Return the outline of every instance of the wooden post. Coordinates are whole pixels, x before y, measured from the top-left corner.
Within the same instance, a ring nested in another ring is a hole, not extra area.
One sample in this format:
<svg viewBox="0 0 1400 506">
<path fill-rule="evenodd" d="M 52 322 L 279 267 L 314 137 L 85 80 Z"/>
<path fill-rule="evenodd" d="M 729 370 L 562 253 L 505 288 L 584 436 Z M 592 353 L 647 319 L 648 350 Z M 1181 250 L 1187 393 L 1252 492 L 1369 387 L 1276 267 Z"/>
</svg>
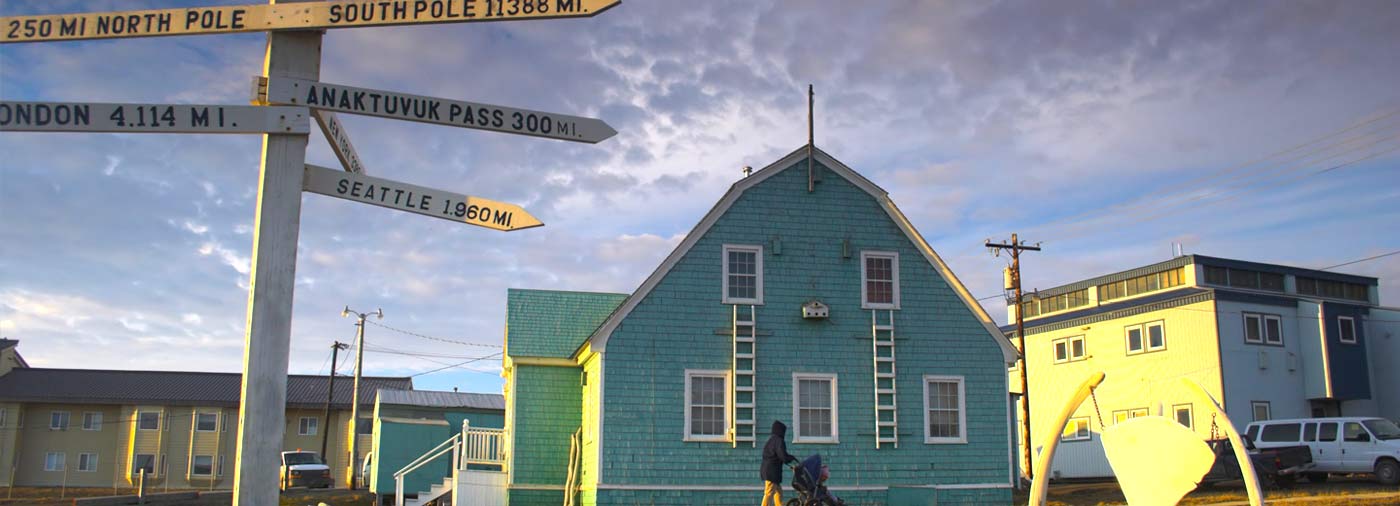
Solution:
<svg viewBox="0 0 1400 506">
<path fill-rule="evenodd" d="M 297 244 L 300 218 L 302 181 L 308 134 L 265 134 L 256 206 L 241 390 L 241 400 L 235 466 L 233 503 L 242 506 L 275 506 L 279 503 L 278 467 L 271 464 L 278 461 L 284 436 L 287 377 Z M 318 31 L 269 32 L 263 76 L 279 76 L 318 80 L 322 33 Z"/>
<path fill-rule="evenodd" d="M 144 504 L 146 468 L 142 467 L 139 474 L 138 481 L 137 495 L 138 497 L 138 504 Z"/>
</svg>

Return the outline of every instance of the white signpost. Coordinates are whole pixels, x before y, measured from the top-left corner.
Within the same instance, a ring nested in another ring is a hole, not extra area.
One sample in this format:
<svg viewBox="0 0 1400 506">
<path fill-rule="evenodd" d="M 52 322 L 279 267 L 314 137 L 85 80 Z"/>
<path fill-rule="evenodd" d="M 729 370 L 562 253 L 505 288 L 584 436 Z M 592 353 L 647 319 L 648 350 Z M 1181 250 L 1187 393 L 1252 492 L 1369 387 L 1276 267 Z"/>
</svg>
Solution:
<svg viewBox="0 0 1400 506">
<path fill-rule="evenodd" d="M 337 1 L 277 4 L 179 8 L 136 11 L 0 17 L 0 43 L 235 33 L 267 31 L 332 29 L 337 28 L 561 18 L 591 17 L 619 4 L 621 0 L 376 0 L 345 2 Z"/>
<path fill-rule="evenodd" d="M 510 231 L 543 226 L 542 222 L 517 205 L 399 182 L 307 164 L 305 170 L 303 190 L 344 199 L 502 231 Z"/>
<path fill-rule="evenodd" d="M 220 133 L 243 134 L 272 133 L 307 134 L 309 130 L 308 110 L 303 107 L 272 107 L 227 105 L 153 104 L 88 103 L 0 101 L 0 131 L 50 132 L 55 131 L 79 132 L 154 133 Z"/>
<path fill-rule="evenodd" d="M 356 173 L 367 173 L 345 129 L 334 112 L 317 110 L 312 112 L 313 116 L 345 171 Z"/>
<path fill-rule="evenodd" d="M 601 120 L 528 110 L 319 83 L 322 30 L 329 28 L 584 17 L 593 16 L 621 2 L 617 0 L 390 0 L 344 2 L 269 0 L 269 4 L 96 13 L 0 17 L 0 43 L 30 42 L 268 31 L 266 57 L 255 106 L 32 102 L 0 101 L 0 131 L 227 133 L 262 133 L 263 149 L 255 217 L 234 482 L 234 505 L 275 506 L 279 501 L 277 460 L 283 439 L 293 293 L 302 194 L 303 190 L 503 231 L 542 226 L 541 222 L 518 206 L 368 176 L 334 111 L 596 144 L 617 132 Z M 310 115 L 314 115 L 346 172 L 305 164 Z M 343 478 L 353 482 L 356 461 L 354 445 Z M 359 433 L 353 419 L 348 433 Z"/>
<path fill-rule="evenodd" d="M 601 120 L 493 105 L 462 101 L 289 78 L 258 78 L 254 82 L 254 102 L 305 106 L 310 108 L 459 127 L 478 129 L 588 143 L 597 143 L 616 134 L 614 129 Z"/>
</svg>

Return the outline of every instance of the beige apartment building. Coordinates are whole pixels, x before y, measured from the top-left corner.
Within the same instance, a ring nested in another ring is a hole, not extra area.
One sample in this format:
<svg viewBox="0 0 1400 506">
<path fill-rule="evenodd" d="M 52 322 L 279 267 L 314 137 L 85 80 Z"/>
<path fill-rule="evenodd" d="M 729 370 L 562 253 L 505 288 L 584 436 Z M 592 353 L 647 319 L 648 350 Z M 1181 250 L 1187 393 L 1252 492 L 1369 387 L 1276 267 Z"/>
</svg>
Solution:
<svg viewBox="0 0 1400 506">
<path fill-rule="evenodd" d="M 0 338 L 0 486 L 134 487 L 144 469 L 147 487 L 178 489 L 223 489 L 232 488 L 241 375 L 234 373 L 29 368 L 17 351 L 17 341 Z M 330 430 L 326 453 L 338 487 L 345 487 L 348 473 L 352 384 L 349 378 L 337 378 L 328 421 L 324 415 L 330 377 L 293 375 L 288 377 L 286 426 L 282 436 L 284 449 L 320 451 L 324 431 Z M 359 398 L 363 419 L 356 442 L 361 459 L 372 446 L 370 415 L 378 389 L 412 390 L 411 378 L 364 377 Z"/>
</svg>

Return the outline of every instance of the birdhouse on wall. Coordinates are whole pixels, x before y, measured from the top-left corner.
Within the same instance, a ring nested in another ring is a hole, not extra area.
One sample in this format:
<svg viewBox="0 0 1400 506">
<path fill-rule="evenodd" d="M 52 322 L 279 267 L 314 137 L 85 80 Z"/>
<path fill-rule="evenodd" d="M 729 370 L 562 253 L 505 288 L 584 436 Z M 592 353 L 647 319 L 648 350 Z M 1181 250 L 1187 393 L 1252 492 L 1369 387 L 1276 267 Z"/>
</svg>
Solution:
<svg viewBox="0 0 1400 506">
<path fill-rule="evenodd" d="M 829 317 L 829 307 L 825 304 L 819 301 L 810 301 L 802 305 L 802 315 L 804 319 L 821 319 Z"/>
</svg>

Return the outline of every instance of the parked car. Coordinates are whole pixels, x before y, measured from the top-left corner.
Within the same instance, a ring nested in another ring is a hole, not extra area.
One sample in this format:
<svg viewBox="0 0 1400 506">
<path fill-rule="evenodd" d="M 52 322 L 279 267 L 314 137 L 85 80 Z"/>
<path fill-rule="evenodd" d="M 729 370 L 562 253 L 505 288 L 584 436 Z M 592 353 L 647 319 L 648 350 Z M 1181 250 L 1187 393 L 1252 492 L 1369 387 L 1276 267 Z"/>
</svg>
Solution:
<svg viewBox="0 0 1400 506">
<path fill-rule="evenodd" d="M 305 451 L 283 451 L 281 455 L 280 480 L 280 490 L 285 490 L 295 487 L 320 488 L 331 488 L 335 484 L 328 467 L 317 452 Z"/>
<path fill-rule="evenodd" d="M 1334 417 L 1260 421 L 1248 424 L 1246 436 L 1258 449 L 1300 445 L 1304 445 L 1310 448 L 1315 466 L 1307 476 L 1310 481 L 1324 481 L 1329 473 L 1373 473 L 1378 481 L 1387 485 L 1400 485 L 1400 427 L 1386 419 L 1370 417 Z"/>
<path fill-rule="evenodd" d="M 1295 484 L 1298 476 L 1314 467 L 1309 447 L 1302 445 L 1273 447 L 1266 449 L 1256 449 L 1246 438 L 1245 445 L 1254 469 L 1262 484 L 1283 488 L 1290 488 Z M 1228 439 L 1206 441 L 1216 456 L 1215 462 L 1201 481 L 1201 486 L 1220 482 L 1238 480 L 1242 478 L 1241 469 L 1236 458 L 1232 445 Z"/>
</svg>

